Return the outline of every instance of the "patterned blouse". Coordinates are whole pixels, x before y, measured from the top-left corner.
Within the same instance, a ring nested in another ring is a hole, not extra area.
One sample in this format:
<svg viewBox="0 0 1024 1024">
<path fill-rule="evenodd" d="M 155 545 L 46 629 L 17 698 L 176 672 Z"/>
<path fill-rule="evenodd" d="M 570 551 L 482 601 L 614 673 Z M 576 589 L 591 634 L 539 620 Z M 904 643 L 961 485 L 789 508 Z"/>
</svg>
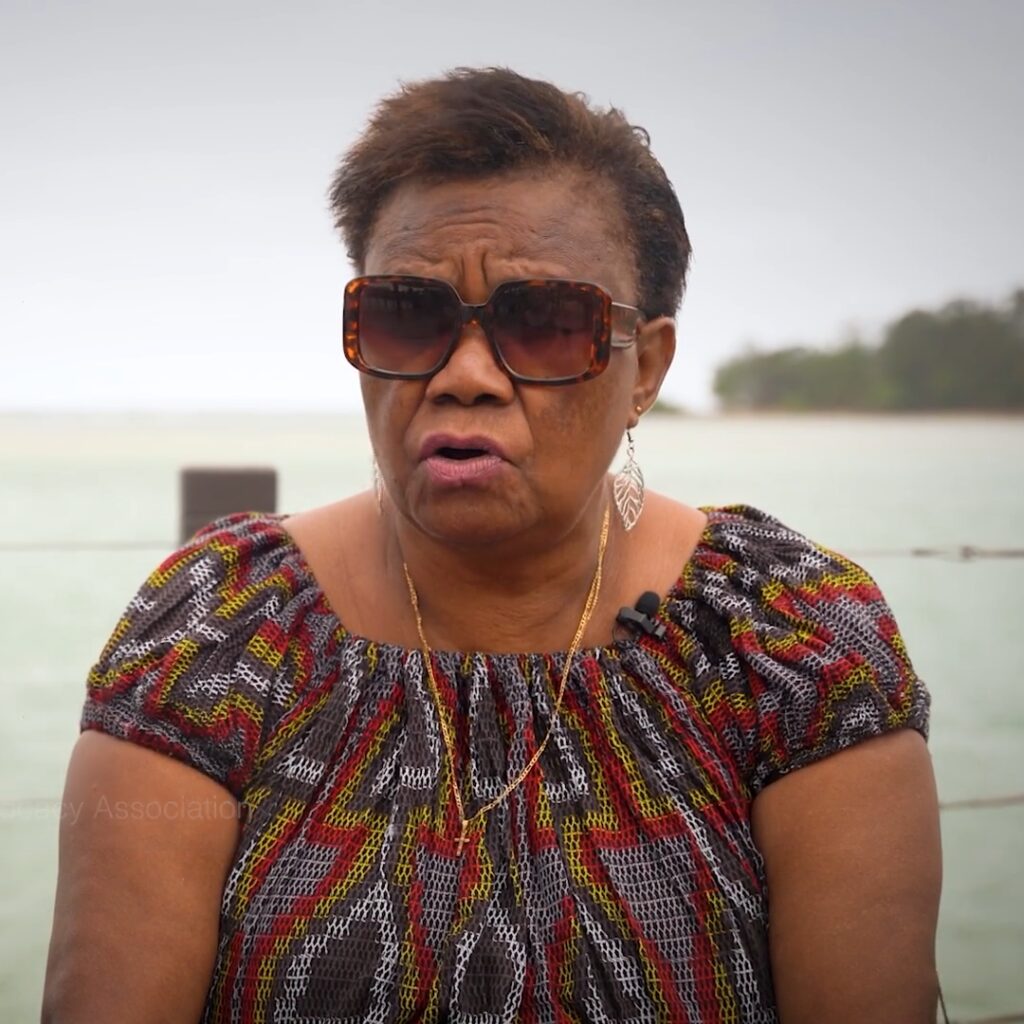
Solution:
<svg viewBox="0 0 1024 1024">
<path fill-rule="evenodd" d="M 177 757 L 220 783 L 240 800 L 242 831 L 221 901 L 219 944 L 203 1022 L 459 1022 L 479 1024 L 562 1022 L 776 1022 L 769 962 L 765 873 L 751 834 L 750 801 L 772 780 L 859 741 L 904 726 L 927 735 L 929 695 L 911 665 L 895 618 L 867 571 L 749 505 L 712 507 L 697 547 L 657 612 L 665 637 L 641 636 L 577 654 L 551 740 L 527 779 L 474 828 L 458 856 L 459 823 L 438 716 L 420 652 L 352 635 L 338 619 L 279 515 L 244 513 L 211 523 L 161 565 L 140 588 L 91 672 L 81 724 Z M 565 654 L 436 653 L 434 664 L 442 705 L 456 738 L 457 772 L 468 818 L 516 776 L 547 732 Z"/>
</svg>

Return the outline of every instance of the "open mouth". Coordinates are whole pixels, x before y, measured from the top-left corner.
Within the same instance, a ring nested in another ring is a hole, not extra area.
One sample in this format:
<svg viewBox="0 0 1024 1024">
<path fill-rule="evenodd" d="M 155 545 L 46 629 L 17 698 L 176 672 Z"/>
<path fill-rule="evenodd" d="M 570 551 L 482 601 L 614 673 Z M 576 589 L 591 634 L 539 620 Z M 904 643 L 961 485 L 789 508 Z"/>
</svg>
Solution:
<svg viewBox="0 0 1024 1024">
<path fill-rule="evenodd" d="M 490 485 L 510 466 L 497 445 L 485 437 L 467 436 L 438 436 L 426 440 L 422 456 L 425 474 L 434 484 L 442 488 L 483 487 Z"/>
<path fill-rule="evenodd" d="M 464 448 L 442 447 L 437 450 L 436 454 L 447 459 L 462 461 L 487 455 L 489 454 L 486 450 L 478 448 Z"/>
</svg>

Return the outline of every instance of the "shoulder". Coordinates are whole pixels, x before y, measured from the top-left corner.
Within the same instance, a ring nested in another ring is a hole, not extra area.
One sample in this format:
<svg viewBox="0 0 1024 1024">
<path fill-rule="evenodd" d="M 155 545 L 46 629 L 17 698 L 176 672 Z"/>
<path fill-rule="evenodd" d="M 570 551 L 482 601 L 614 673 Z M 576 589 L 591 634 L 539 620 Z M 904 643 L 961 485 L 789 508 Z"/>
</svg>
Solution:
<svg viewBox="0 0 1024 1024">
<path fill-rule="evenodd" d="M 309 578 L 321 592 L 324 601 L 347 631 L 361 635 L 372 635 L 379 630 L 379 624 L 392 613 L 381 601 L 381 580 L 385 571 L 380 554 L 383 549 L 381 517 L 372 492 L 363 492 L 346 499 L 289 516 L 281 522 Z"/>
<path fill-rule="evenodd" d="M 324 578 L 336 573 L 338 562 L 361 563 L 371 541 L 380 532 L 380 515 L 371 492 L 362 492 L 345 499 L 279 518 L 279 525 L 287 534 L 289 540 L 301 553 L 318 577 Z"/>
<path fill-rule="evenodd" d="M 247 512 L 221 517 L 204 526 L 169 556 L 148 576 L 129 605 L 121 627 L 160 633 L 175 623 L 179 625 L 205 618 L 226 630 L 264 615 L 272 616 L 279 607 L 309 586 L 300 553 L 282 524 L 282 514 Z"/>
<path fill-rule="evenodd" d="M 129 603 L 89 673 L 86 700 L 80 725 L 155 749 L 189 763 L 238 795 L 258 765 L 262 743 L 275 721 L 313 682 L 303 674 L 334 634 L 322 598 L 289 535 L 280 527 L 281 515 L 246 512 L 222 518 L 208 524 L 162 562 L 143 582 Z M 297 657 L 296 644 L 302 645 L 304 658 Z"/>
<path fill-rule="evenodd" d="M 761 510 L 746 504 L 702 507 L 709 519 L 666 605 L 679 642 L 696 641 L 693 687 L 703 708 L 743 765 L 753 792 L 779 776 L 865 739 L 900 727 L 913 727 L 926 736 L 930 698 L 911 661 L 896 618 L 877 582 L 862 565 Z"/>
<path fill-rule="evenodd" d="M 193 586 L 204 579 L 225 582 L 273 573 L 293 550 L 290 536 L 281 524 L 285 517 L 277 513 L 244 512 L 224 516 L 205 525 L 163 561 L 147 580 L 147 585 L 157 590 L 176 580 L 181 587 L 185 582 L 183 573 Z M 188 572 L 189 567 L 206 566 L 206 573 Z"/>
<path fill-rule="evenodd" d="M 680 580 L 680 594 L 714 599 L 714 584 L 731 584 L 725 588 L 735 596 L 741 595 L 766 611 L 788 611 L 788 599 L 798 595 L 816 607 L 836 603 L 847 593 L 864 604 L 881 599 L 881 593 L 868 571 L 848 557 L 766 512 L 747 504 L 738 503 L 718 506 L 700 506 L 707 517 L 706 525 Z"/>
<path fill-rule="evenodd" d="M 678 582 L 680 567 L 691 557 L 700 543 L 708 524 L 708 516 L 705 510 L 693 507 L 659 493 L 648 491 L 645 497 L 643 513 L 632 531 L 621 534 L 620 539 L 624 545 L 620 585 L 623 599 L 631 603 L 634 595 L 647 591 L 665 594 Z"/>
</svg>

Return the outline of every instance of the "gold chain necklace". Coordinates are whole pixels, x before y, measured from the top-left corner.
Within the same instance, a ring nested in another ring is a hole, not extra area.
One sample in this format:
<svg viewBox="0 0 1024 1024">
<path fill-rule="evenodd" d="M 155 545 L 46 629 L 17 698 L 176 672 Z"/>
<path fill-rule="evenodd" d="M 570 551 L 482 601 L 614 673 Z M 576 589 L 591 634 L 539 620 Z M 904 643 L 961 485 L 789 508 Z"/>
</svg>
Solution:
<svg viewBox="0 0 1024 1024">
<path fill-rule="evenodd" d="M 403 568 L 429 680 L 448 756 L 453 789 L 461 825 L 457 848 L 457 852 L 461 854 L 471 822 L 480 819 L 501 802 L 524 780 L 538 760 L 546 746 L 558 717 L 567 679 L 584 634 L 598 600 L 601 586 L 603 563 L 609 531 L 610 509 L 606 507 L 601 530 L 597 564 L 580 621 L 566 656 L 551 724 L 542 742 L 523 769 L 499 796 L 483 807 L 470 819 L 466 819 L 459 785 L 456 777 L 454 745 L 446 717 L 443 712 L 438 688 L 432 665 L 432 653 L 425 636 L 417 595 L 407 564 L 403 560 Z"/>
</svg>

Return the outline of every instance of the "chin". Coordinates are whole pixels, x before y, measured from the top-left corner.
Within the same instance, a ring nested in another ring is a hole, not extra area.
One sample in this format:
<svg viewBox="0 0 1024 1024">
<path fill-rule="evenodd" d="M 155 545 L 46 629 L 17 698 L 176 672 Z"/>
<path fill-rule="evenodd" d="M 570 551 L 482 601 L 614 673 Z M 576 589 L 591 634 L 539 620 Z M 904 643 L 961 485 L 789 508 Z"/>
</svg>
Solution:
<svg viewBox="0 0 1024 1024">
<path fill-rule="evenodd" d="M 523 533 L 535 520 L 516 507 L 509 499 L 492 494 L 470 494 L 466 490 L 433 496 L 428 500 L 411 502 L 406 514 L 417 527 L 431 537 L 459 547 L 479 547 L 501 543 Z"/>
</svg>

